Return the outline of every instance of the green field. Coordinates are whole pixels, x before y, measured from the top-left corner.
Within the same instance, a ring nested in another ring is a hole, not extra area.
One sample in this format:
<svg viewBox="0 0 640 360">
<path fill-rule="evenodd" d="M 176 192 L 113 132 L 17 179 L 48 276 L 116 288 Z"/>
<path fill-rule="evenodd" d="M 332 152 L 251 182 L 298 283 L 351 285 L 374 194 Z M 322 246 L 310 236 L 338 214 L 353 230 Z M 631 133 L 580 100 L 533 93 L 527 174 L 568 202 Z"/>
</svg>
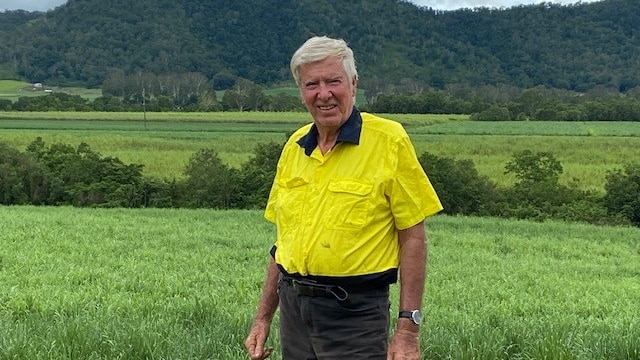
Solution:
<svg viewBox="0 0 640 360">
<path fill-rule="evenodd" d="M 0 207 L 0 359 L 32 360 L 83 359 L 246 359 L 242 345 L 257 303 L 274 231 L 258 211 L 237 211 L 146 209 L 97 209 L 29 207 Z M 425 359 L 540 359 L 611 360 L 640 358 L 640 242 L 640 228 L 602 227 L 554 222 L 541 223 L 499 219 L 438 216 L 427 221 L 430 244 L 429 276 L 424 301 L 425 322 L 420 337 Z M 269 344 L 277 349 L 273 359 L 280 357 L 275 326 Z M 393 313 L 397 310 L 397 287 L 392 287 Z"/>
<path fill-rule="evenodd" d="M 48 144 L 59 142 L 75 145 L 84 142 L 103 155 L 117 157 L 126 163 L 143 164 L 145 175 L 166 179 L 180 178 L 190 156 L 202 148 L 212 148 L 231 166 L 238 167 L 249 159 L 258 143 L 283 142 L 287 134 L 312 119 L 305 113 L 240 112 L 190 113 L 147 113 L 146 122 L 142 113 L 0 112 L 0 140 L 20 149 L 24 148 L 39 135 Z M 454 115 L 436 115 L 382 114 L 405 124 L 419 155 L 425 152 L 461 160 L 471 159 L 481 174 L 502 185 L 509 185 L 515 180 L 504 174 L 504 167 L 517 151 L 530 150 L 551 152 L 562 164 L 565 170 L 560 180 L 566 183 L 578 183 L 581 188 L 602 192 L 607 172 L 622 167 L 629 162 L 640 160 L 640 125 L 630 122 L 470 122 L 466 116 Z"/>
</svg>

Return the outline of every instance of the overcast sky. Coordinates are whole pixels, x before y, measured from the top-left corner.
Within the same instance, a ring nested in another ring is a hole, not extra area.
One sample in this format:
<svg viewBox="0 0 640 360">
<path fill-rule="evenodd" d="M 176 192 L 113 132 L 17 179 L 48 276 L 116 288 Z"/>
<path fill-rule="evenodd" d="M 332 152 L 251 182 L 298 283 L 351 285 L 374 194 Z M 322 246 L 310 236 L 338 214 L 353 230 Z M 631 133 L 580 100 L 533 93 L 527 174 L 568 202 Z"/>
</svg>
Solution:
<svg viewBox="0 0 640 360">
<path fill-rule="evenodd" d="M 543 2 L 539 0 L 410 0 L 418 5 L 444 10 L 449 10 L 461 8 L 488 7 L 492 8 L 509 7 L 524 4 L 535 4 Z M 66 2 L 66 0 L 0 0 L 0 11 L 7 10 L 23 9 L 31 11 L 44 11 L 52 9 Z M 551 0 L 546 2 L 562 4 L 569 4 L 579 2 L 576 0 Z M 591 2 L 597 0 L 582 0 L 583 3 Z"/>
</svg>

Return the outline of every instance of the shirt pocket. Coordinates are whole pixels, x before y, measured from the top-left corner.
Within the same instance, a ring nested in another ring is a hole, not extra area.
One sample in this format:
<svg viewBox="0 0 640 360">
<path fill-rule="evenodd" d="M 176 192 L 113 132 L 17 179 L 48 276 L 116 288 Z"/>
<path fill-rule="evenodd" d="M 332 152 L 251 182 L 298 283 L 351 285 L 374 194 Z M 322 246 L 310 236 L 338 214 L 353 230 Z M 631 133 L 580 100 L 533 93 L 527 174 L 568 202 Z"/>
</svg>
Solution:
<svg viewBox="0 0 640 360">
<path fill-rule="evenodd" d="M 277 183 L 279 189 L 276 204 L 276 214 L 278 226 L 282 227 L 284 229 L 288 229 L 299 226 L 303 212 L 305 195 L 309 182 L 301 177 L 292 177 L 294 178 L 282 179 Z"/>
<path fill-rule="evenodd" d="M 327 228 L 341 230 L 352 230 L 362 228 L 367 222 L 371 205 L 371 196 L 373 188 L 373 184 L 350 180 L 332 181 L 328 187 L 328 193 L 330 206 L 329 217 L 327 220 Z"/>
</svg>

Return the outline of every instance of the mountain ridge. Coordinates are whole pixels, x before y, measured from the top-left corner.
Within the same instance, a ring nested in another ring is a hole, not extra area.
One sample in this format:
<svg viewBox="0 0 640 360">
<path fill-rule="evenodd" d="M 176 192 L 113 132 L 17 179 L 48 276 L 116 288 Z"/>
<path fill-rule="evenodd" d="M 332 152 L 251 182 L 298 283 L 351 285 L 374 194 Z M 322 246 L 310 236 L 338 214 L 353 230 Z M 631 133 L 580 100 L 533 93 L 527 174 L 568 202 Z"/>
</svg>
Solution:
<svg viewBox="0 0 640 360">
<path fill-rule="evenodd" d="M 411 82 L 425 87 L 442 88 L 452 84 L 479 86 L 486 84 L 506 84 L 523 88 L 542 86 L 579 91 L 600 87 L 612 88 L 622 92 L 640 85 L 640 9 L 634 0 L 615 0 L 567 5 L 541 4 L 499 9 L 482 8 L 441 11 L 417 6 L 406 1 L 386 0 L 273 0 L 217 0 L 213 1 L 195 0 L 114 0 L 107 3 L 96 0 L 70 0 L 65 4 L 45 13 L 9 12 L 0 14 L 0 77 L 56 84 L 98 87 L 112 74 L 200 72 L 214 81 L 214 87 L 225 88 L 236 78 L 245 78 L 265 86 L 291 82 L 288 66 L 290 55 L 308 36 L 323 35 L 344 38 L 355 51 L 362 87 Z"/>
</svg>

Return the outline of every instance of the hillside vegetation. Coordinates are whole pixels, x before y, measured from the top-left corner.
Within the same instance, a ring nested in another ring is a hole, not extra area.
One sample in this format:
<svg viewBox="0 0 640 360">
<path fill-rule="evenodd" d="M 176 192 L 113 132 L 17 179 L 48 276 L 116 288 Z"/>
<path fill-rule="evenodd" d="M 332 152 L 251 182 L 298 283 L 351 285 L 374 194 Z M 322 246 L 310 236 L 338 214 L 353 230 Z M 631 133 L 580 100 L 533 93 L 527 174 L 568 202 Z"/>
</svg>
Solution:
<svg viewBox="0 0 640 360">
<path fill-rule="evenodd" d="M 384 0 L 281 0 L 277 1 L 193 0 L 121 0 L 106 2 L 99 0 L 69 0 L 66 4 L 46 13 L 0 12 L 0 23 L 9 25 L 0 27 L 0 76 L 33 82 L 100 87 L 108 77 L 141 73 L 164 74 L 200 73 L 212 80 L 216 89 L 230 88 L 239 76 L 265 86 L 290 81 L 288 63 L 290 55 L 309 36 L 323 34 L 346 39 L 356 51 L 364 89 L 373 89 L 394 84 L 418 88 L 432 87 L 441 89 L 456 84 L 479 86 L 487 84 L 506 84 L 520 88 L 540 86 L 582 91 L 602 87 L 625 93 L 640 84 L 637 60 L 640 50 L 640 8 L 635 0 L 610 0 L 565 6 L 546 3 L 502 9 L 477 8 L 446 12 L 418 7 L 406 1 Z"/>
</svg>

